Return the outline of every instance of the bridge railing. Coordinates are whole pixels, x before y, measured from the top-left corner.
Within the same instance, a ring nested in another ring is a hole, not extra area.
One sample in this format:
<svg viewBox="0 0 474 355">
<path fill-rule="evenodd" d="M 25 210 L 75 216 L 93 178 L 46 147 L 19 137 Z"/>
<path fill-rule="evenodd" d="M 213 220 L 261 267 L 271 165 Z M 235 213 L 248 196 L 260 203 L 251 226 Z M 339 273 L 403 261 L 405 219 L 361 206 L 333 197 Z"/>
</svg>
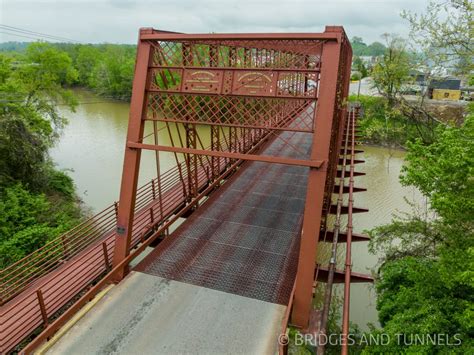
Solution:
<svg viewBox="0 0 474 355">
<path fill-rule="evenodd" d="M 55 253 L 50 253 L 63 240 L 61 236 L 8 268 L 3 274 L 2 284 L 9 293 L 5 293 L 10 299 L 1 306 L 0 339 L 0 353 L 8 352 L 22 340 L 40 327 L 49 329 L 50 321 L 68 309 L 77 305 L 74 298 L 80 296 L 96 283 L 110 279 L 115 246 L 116 209 L 119 205 L 115 203 L 70 231 L 65 235 L 73 235 L 75 239 L 70 238 L 67 259 L 64 253 L 64 248 Z M 149 182 L 137 190 L 136 212 L 132 236 L 131 249 L 143 243 L 168 220 L 182 214 L 187 208 L 187 186 L 181 182 L 188 180 L 188 172 L 185 168 L 185 162 L 181 161 L 175 166 Z M 210 161 L 204 160 L 197 173 L 199 183 L 198 191 L 205 189 L 210 183 Z M 221 156 L 219 160 L 221 176 L 233 162 Z M 230 140 L 227 135 L 221 148 L 225 150 L 230 148 L 225 142 Z M 244 149 L 243 138 L 241 135 L 238 142 L 240 147 Z M 36 269 L 30 266 L 35 265 Z"/>
<path fill-rule="evenodd" d="M 114 203 L 95 215 L 87 219 L 68 231 L 52 240 L 40 248 L 4 269 L 0 271 L 0 305 L 5 303 L 41 277 L 53 271 L 76 256 L 86 248 L 114 232 L 117 221 L 118 202 Z M 158 197 L 157 177 L 142 186 L 137 191 L 136 213 Z M 163 194 L 176 185 L 178 165 L 161 175 L 161 188 Z M 161 204 L 162 209 L 169 206 Z M 163 210 L 159 213 L 163 216 Z M 182 191 L 177 192 L 183 195 Z"/>
<path fill-rule="evenodd" d="M 0 276 L 0 296 L 2 304 L 10 299 L 39 277 L 53 270 L 63 263 L 70 259 L 93 242 L 116 223 L 116 218 L 114 205 L 111 205 L 96 215 L 81 223 L 71 230 L 54 239 L 32 253 L 1 271 Z"/>
</svg>

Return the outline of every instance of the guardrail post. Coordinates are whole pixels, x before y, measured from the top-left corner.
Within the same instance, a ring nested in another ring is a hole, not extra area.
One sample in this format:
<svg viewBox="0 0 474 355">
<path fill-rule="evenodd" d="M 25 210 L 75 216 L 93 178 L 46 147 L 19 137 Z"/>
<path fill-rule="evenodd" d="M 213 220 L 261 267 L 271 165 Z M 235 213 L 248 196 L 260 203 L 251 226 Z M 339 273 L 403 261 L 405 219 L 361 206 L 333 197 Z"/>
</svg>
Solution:
<svg viewBox="0 0 474 355">
<path fill-rule="evenodd" d="M 103 251 L 105 264 L 106 268 L 107 271 L 111 269 L 111 267 L 108 254 L 107 245 L 105 241 L 102 244 Z"/>
<path fill-rule="evenodd" d="M 41 313 L 43 320 L 43 322 L 45 329 L 48 325 L 48 318 L 46 308 L 44 301 L 43 295 L 41 290 L 39 288 L 36 292 L 39 305 Z"/>
</svg>

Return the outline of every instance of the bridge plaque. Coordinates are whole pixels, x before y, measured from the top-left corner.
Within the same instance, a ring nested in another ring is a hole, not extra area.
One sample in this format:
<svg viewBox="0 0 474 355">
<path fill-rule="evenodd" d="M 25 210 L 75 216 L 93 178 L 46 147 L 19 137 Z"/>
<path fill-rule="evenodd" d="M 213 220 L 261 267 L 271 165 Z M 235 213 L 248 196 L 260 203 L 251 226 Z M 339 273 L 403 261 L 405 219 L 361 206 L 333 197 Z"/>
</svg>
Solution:
<svg viewBox="0 0 474 355">
<path fill-rule="evenodd" d="M 236 74 L 233 82 L 232 93 L 238 95 L 272 96 L 276 96 L 277 73 L 271 72 L 247 71 L 243 71 Z"/>
<path fill-rule="evenodd" d="M 186 92 L 205 93 L 220 93 L 222 88 L 223 74 L 223 70 L 201 70 L 187 69 L 184 70 L 182 91 Z"/>
</svg>

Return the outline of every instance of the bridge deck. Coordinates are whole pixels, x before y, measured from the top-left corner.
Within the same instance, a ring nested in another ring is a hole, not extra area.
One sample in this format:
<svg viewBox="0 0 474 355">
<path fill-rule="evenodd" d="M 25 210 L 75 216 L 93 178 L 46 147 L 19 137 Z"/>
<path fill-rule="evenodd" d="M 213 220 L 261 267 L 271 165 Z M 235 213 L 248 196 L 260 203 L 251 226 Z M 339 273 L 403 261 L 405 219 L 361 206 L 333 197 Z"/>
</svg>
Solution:
<svg viewBox="0 0 474 355">
<path fill-rule="evenodd" d="M 179 228 L 157 248 L 138 266 L 135 270 L 169 279 L 193 284 L 274 303 L 287 304 L 293 285 L 296 270 L 302 215 L 304 208 L 308 168 L 256 162 L 251 162 L 246 165 Z M 285 132 L 279 136 L 297 148 L 299 152 L 287 144 L 281 139 L 277 139 L 264 150 L 263 154 L 300 158 L 308 158 L 311 139 L 311 134 Z"/>
<path fill-rule="evenodd" d="M 142 353 L 186 352 L 201 353 L 217 352 L 262 353 L 276 353 L 277 339 L 295 277 L 302 215 L 304 206 L 308 168 L 255 162 L 246 164 L 183 224 L 143 260 L 125 280 L 108 295 L 62 339 L 51 349 L 50 353 L 87 353 L 104 351 L 124 353 L 133 349 Z M 293 146 L 277 138 L 265 149 L 264 154 L 275 154 L 298 157 L 309 154 L 311 135 L 302 133 L 286 132 L 279 135 Z"/>
</svg>

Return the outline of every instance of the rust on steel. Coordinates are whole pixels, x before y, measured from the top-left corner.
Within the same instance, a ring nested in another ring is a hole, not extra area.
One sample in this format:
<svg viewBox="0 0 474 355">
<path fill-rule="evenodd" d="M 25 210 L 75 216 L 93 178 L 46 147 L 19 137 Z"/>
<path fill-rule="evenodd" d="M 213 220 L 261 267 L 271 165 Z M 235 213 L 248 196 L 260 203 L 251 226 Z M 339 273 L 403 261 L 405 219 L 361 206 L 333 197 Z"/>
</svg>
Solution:
<svg viewBox="0 0 474 355">
<path fill-rule="evenodd" d="M 339 158 L 345 114 L 344 100 L 346 99 L 348 90 L 352 50 L 343 29 L 339 27 L 330 27 L 326 30 L 339 36 L 337 41 L 326 42 L 323 47 L 320 67 L 321 73 L 319 95 L 317 105 L 311 158 L 315 160 L 324 160 L 329 163 L 322 169 L 311 169 L 309 177 L 301 240 L 292 317 L 292 323 L 302 328 L 308 327 L 313 292 L 314 270 L 314 263 L 316 259 L 318 242 L 320 230 L 326 227 L 325 215 L 328 211 L 337 167 L 335 160 Z"/>
<path fill-rule="evenodd" d="M 222 157 L 227 164 L 239 159 L 308 166 L 316 170 L 327 165 L 327 155 L 324 160 L 312 157 L 307 161 L 274 156 L 254 156 L 246 151 L 260 138 L 262 132 L 286 129 L 313 132 L 315 107 L 318 95 L 321 58 L 324 45 L 340 41 L 342 30 L 336 31 L 329 30 L 322 34 L 283 34 L 195 35 L 161 32 L 143 28 L 140 34 L 130 116 L 129 129 L 122 182 L 114 261 L 115 265 L 126 256 L 130 247 L 131 221 L 133 217 L 134 199 L 133 192 L 136 188 L 140 157 L 139 152 L 143 149 L 150 149 L 159 152 L 171 152 L 184 158 L 188 179 L 188 196 L 196 195 L 193 182 L 197 165 L 204 160 L 195 156 Z M 186 132 L 184 137 L 178 132 L 178 145 L 165 146 L 145 143 L 143 139 L 143 128 L 147 120 L 169 123 L 183 123 Z M 211 140 L 215 146 L 226 145 L 229 152 L 207 149 L 198 149 L 196 143 L 197 130 L 189 130 L 196 124 L 221 125 L 223 135 L 216 135 L 214 129 Z M 293 119 L 299 115 L 306 116 L 297 122 Z"/>
<path fill-rule="evenodd" d="M 126 147 L 120 194 L 117 222 L 117 235 L 113 260 L 113 264 L 116 265 L 122 261 L 129 253 L 130 249 L 133 223 L 133 217 L 136 198 L 136 194 L 140 164 L 141 150 L 133 149 Z M 146 42 L 139 41 L 137 48 L 137 54 L 135 70 L 130 108 L 128 129 L 127 136 L 127 141 L 139 141 L 143 139 L 144 125 L 142 119 L 145 106 L 146 96 L 146 75 L 140 75 L 147 71 L 151 56 L 151 45 Z M 125 269 L 118 274 L 119 279 L 124 276 Z M 144 29 L 141 33 L 149 33 L 152 31 Z"/>
<path fill-rule="evenodd" d="M 350 305 L 350 285 L 352 281 L 351 276 L 352 261 L 351 252 L 351 244 L 355 236 L 353 236 L 352 208 L 354 200 L 353 201 L 354 185 L 354 171 L 355 149 L 355 129 L 356 121 L 359 115 L 359 105 L 352 110 L 351 115 L 347 129 L 351 130 L 351 147 L 349 181 L 349 209 L 347 226 L 346 231 L 347 236 L 346 243 L 345 268 L 344 291 L 343 318 L 342 327 L 342 354 L 348 354 L 349 315 Z"/>
<path fill-rule="evenodd" d="M 2 306 L 0 332 L 9 336 L 0 339 L 0 353 L 8 352 L 42 325 L 45 329 L 23 350 L 28 354 L 49 337 L 108 282 L 119 282 L 127 273 L 129 263 L 148 246 L 162 240 L 161 251 L 179 237 L 168 231 L 180 217 L 190 217 L 179 230 L 186 230 L 201 216 L 214 213 L 209 202 L 216 201 L 215 213 L 225 212 L 224 221 L 235 223 L 245 208 L 259 208 L 263 219 L 253 218 L 246 228 L 266 228 L 273 234 L 271 225 L 259 226 L 275 219 L 268 205 L 277 200 L 283 229 L 291 227 L 279 240 L 278 251 L 284 267 L 265 257 L 265 239 L 248 249 L 255 253 L 242 255 L 243 260 L 255 263 L 255 269 L 248 265 L 248 277 L 235 277 L 232 285 L 220 274 L 219 265 L 205 264 L 213 273 L 200 279 L 191 272 L 192 266 L 173 275 L 194 282 L 209 283 L 211 274 L 221 283 L 216 287 L 292 306 L 285 320 L 303 329 L 308 326 L 315 275 L 315 261 L 320 235 L 334 236 L 334 231 L 326 230 L 327 215 L 333 212 L 330 195 L 339 188 L 333 181 L 343 173 L 338 169 L 347 113 L 346 106 L 352 51 L 342 26 L 327 26 L 324 33 L 276 34 L 186 34 L 145 28 L 140 29 L 119 201 L 108 208 L 19 262 L 2 271 L 0 278 Z M 138 189 L 141 153 L 145 149 L 155 153 L 157 177 Z M 260 294 L 255 270 L 271 270 L 279 288 L 275 294 L 269 286 Z M 301 205 L 296 214 L 286 202 L 284 186 L 298 189 Z M 171 155 L 176 165 L 163 173 L 159 167 L 161 154 Z M 225 196 L 240 183 L 244 186 L 240 204 Z M 340 233 L 341 241 L 348 243 L 366 238 L 348 231 Z M 150 272 L 165 273 L 156 251 L 157 259 L 149 262 Z M 350 194 L 360 191 L 356 187 L 344 186 L 341 191 Z M 342 212 L 353 213 L 359 211 L 351 205 L 342 207 Z M 218 203 L 233 205 L 233 209 L 218 211 Z M 234 251 L 227 249 L 221 255 L 216 248 L 221 263 L 229 259 L 222 256 Z M 298 223 L 283 222 L 291 212 Z M 143 136 L 147 124 L 153 129 L 151 135 Z M 158 132 L 165 132 L 169 139 L 158 140 Z M 359 137 L 353 134 L 349 143 L 355 145 Z M 260 194 L 258 199 L 251 198 L 252 190 Z M 364 174 L 353 171 L 351 164 L 351 177 Z M 349 273 L 348 279 L 353 280 L 356 275 Z M 291 176 L 299 180 L 292 185 Z M 256 182 L 256 176 L 266 176 Z M 283 176 L 290 179 L 283 184 Z M 282 191 L 273 187 L 278 183 Z"/>
<path fill-rule="evenodd" d="M 176 152 L 197 155 L 205 155 L 213 157 L 223 157 L 237 159 L 274 163 L 287 165 L 304 166 L 316 168 L 320 168 L 323 164 L 323 161 L 315 160 L 309 160 L 278 157 L 265 155 L 251 154 L 246 154 L 227 152 L 223 152 L 188 148 L 172 147 L 157 145 L 145 144 L 129 142 L 126 147 L 170 152 Z"/>
</svg>

